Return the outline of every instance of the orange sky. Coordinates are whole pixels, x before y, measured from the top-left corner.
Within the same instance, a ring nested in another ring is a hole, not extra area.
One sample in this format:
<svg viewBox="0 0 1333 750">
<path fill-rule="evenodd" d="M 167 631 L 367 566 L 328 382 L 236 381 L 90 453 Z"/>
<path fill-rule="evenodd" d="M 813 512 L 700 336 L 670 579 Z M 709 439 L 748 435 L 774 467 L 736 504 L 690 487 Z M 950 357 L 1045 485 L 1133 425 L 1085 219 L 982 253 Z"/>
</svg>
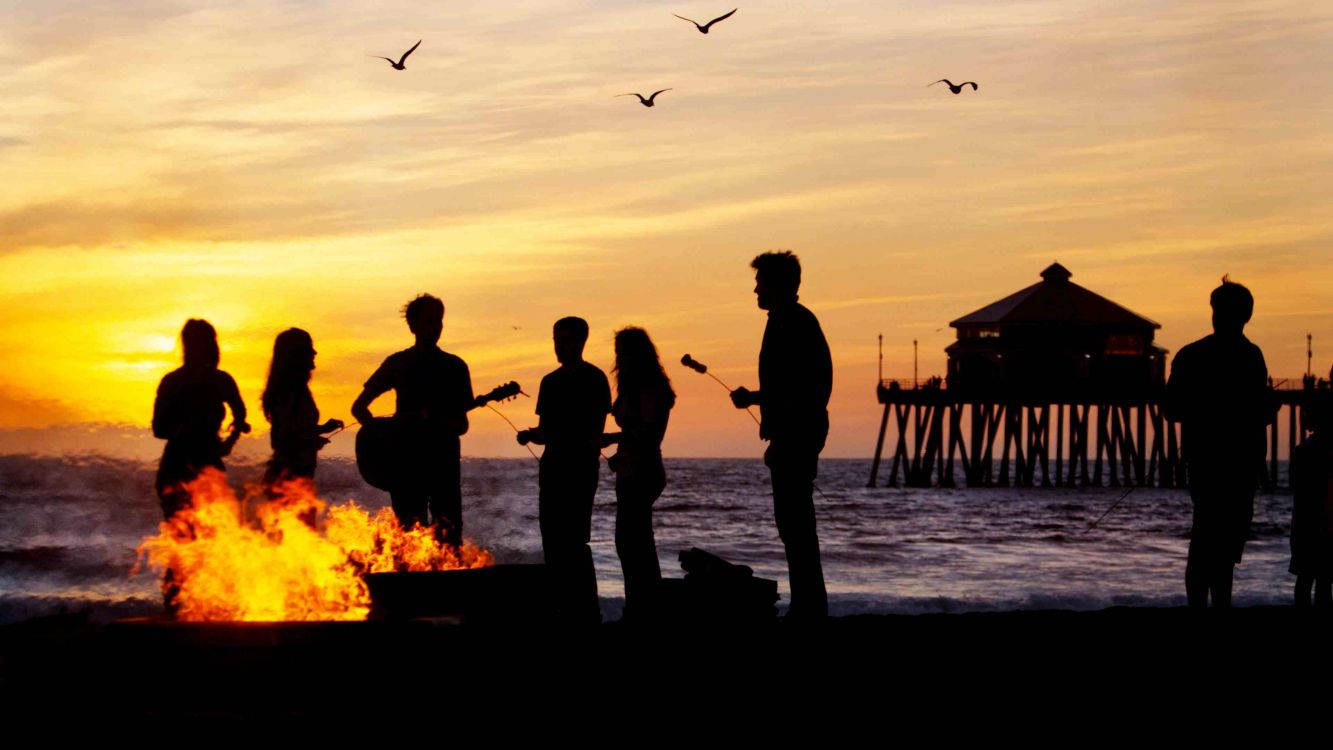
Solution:
<svg viewBox="0 0 1333 750">
<path fill-rule="evenodd" d="M 588 359 L 610 370 L 610 334 L 622 324 L 644 325 L 658 342 L 681 395 L 665 448 L 670 455 L 759 455 L 754 426 L 712 382 L 673 364 L 688 351 L 733 385 L 752 385 L 764 314 L 755 308 L 748 259 L 765 249 L 793 248 L 806 265 L 802 299 L 821 319 L 836 361 L 829 456 L 867 456 L 874 446 L 876 333 L 884 333 L 887 373 L 910 376 L 913 337 L 921 340 L 921 374 L 942 373 L 949 321 L 1032 282 L 1055 259 L 1072 269 L 1075 281 L 1163 324 L 1158 342 L 1172 350 L 1208 331 L 1207 294 L 1224 272 L 1253 288 L 1258 302 L 1250 332 L 1277 377 L 1304 373 L 1305 333 L 1313 333 L 1320 373 L 1333 361 L 1333 227 L 1327 198 L 1333 188 L 1332 6 L 1305 2 L 1135 3 L 1041 2 L 773 2 L 746 6 L 706 37 L 670 15 L 718 16 L 731 6 L 599 0 L 473 3 L 238 2 L 212 5 L 162 0 L 142 3 L 43 2 L 0 7 L 0 302 L 0 428 L 42 450 L 42 427 L 146 426 L 156 381 L 179 361 L 175 337 L 186 317 L 207 317 L 220 331 L 224 362 L 255 411 L 273 335 L 291 324 L 309 329 L 320 352 L 314 392 L 325 415 L 343 417 L 360 384 L 384 356 L 411 343 L 397 309 L 421 290 L 441 295 L 448 307 L 444 346 L 469 361 L 478 392 L 512 378 L 532 389 L 553 364 L 548 329 L 554 318 L 579 313 L 593 325 Z M 472 455 L 524 456 L 504 422 L 480 411 L 463 448 Z M 978 80 L 981 90 L 957 96 L 925 84 L 942 77 Z M 671 87 L 651 110 L 614 94 Z M 402 73 L 367 55 L 396 55 L 424 38 Z M 530 400 L 503 407 L 520 424 L 532 421 Z"/>
</svg>

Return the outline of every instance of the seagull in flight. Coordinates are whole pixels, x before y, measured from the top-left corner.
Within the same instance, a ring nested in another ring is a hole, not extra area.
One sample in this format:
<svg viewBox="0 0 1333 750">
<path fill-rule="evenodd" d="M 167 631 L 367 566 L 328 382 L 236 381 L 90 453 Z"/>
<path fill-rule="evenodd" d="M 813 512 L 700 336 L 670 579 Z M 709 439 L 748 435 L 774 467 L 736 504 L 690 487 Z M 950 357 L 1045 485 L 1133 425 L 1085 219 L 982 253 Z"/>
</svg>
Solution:
<svg viewBox="0 0 1333 750">
<path fill-rule="evenodd" d="M 646 107 L 651 107 L 655 106 L 654 100 L 657 95 L 665 91 L 673 90 L 671 88 L 667 88 L 655 92 L 645 99 L 641 94 L 635 93 L 629 93 L 618 95 L 615 98 L 632 95 L 637 97 L 642 105 Z"/>
<path fill-rule="evenodd" d="M 941 79 L 927 86 L 932 86 L 938 83 L 943 82 L 947 84 L 951 92 L 956 95 L 961 93 L 964 86 L 971 85 L 975 92 L 978 88 L 977 83 L 970 81 L 961 83 L 956 85 L 947 79 Z"/>
<path fill-rule="evenodd" d="M 405 70 L 405 61 L 410 54 L 417 49 L 421 43 L 420 39 L 415 45 L 404 53 L 399 60 L 395 62 L 393 59 L 381 56 L 372 56 L 388 61 L 395 70 Z"/>
<path fill-rule="evenodd" d="M 711 26 L 732 16 L 739 9 L 737 8 L 726 14 L 716 18 L 703 25 L 699 25 L 696 21 L 676 14 L 671 14 L 676 17 L 694 24 L 700 33 L 704 34 L 708 34 Z"/>
</svg>

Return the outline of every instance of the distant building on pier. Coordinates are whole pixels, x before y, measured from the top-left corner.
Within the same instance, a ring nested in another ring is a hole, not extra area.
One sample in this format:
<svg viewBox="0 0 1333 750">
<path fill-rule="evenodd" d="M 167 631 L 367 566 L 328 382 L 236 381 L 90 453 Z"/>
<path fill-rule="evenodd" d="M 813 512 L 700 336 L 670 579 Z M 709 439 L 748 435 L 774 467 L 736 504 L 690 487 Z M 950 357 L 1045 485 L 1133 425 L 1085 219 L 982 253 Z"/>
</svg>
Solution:
<svg viewBox="0 0 1333 750">
<path fill-rule="evenodd" d="M 1071 402 L 1130 403 L 1154 399 L 1164 390 L 1166 350 L 1152 342 L 1159 324 L 1070 281 L 1071 272 L 1056 262 L 1040 273 L 1043 280 L 949 323 L 957 332 L 957 341 L 945 349 L 948 356 L 947 388 L 965 401 L 978 398 L 1045 403 Z"/>
</svg>

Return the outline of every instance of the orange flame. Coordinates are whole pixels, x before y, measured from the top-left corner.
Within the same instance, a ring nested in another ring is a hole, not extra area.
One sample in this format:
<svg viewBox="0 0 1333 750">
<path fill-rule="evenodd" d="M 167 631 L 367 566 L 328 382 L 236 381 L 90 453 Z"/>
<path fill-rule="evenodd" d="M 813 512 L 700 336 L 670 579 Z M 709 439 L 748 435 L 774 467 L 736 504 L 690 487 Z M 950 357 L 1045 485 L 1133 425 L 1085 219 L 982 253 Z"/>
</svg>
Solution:
<svg viewBox="0 0 1333 750">
<path fill-rule="evenodd" d="M 330 506 L 318 497 L 310 480 L 294 480 L 276 486 L 274 498 L 266 502 L 261 490 L 251 487 L 244 498 L 238 498 L 221 471 L 207 469 L 186 487 L 192 505 L 161 524 L 157 535 L 144 540 L 138 548 L 139 557 L 163 577 L 163 588 L 176 588 L 177 619 L 195 621 L 361 620 L 369 614 L 370 596 L 362 577 L 366 573 L 402 571 L 433 571 L 493 566 L 492 553 L 469 542 L 457 548 L 437 541 L 433 530 L 417 525 L 404 530 L 388 507 L 373 516 L 353 502 Z"/>
</svg>

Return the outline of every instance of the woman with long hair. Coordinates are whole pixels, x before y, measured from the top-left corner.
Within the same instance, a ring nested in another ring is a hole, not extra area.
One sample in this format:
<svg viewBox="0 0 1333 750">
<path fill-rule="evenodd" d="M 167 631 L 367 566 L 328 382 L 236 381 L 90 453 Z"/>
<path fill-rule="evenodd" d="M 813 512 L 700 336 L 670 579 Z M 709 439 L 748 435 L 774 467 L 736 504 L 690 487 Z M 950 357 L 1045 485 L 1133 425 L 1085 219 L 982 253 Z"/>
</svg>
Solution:
<svg viewBox="0 0 1333 750">
<path fill-rule="evenodd" d="M 240 435 L 251 430 L 246 421 L 246 410 L 233 377 L 219 369 L 220 353 L 216 331 L 210 323 L 201 319 L 189 319 L 180 333 L 183 353 L 183 365 L 162 378 L 155 397 L 152 422 L 153 436 L 166 441 L 157 476 L 156 486 L 164 516 L 169 519 L 189 504 L 189 497 L 184 485 L 196 478 L 203 469 L 209 467 L 224 470 L 223 457 L 228 455 Z M 229 436 L 224 440 L 219 433 L 228 407 L 232 416 Z"/>
<path fill-rule="evenodd" d="M 318 451 L 330 441 L 325 434 L 343 428 L 343 423 L 335 418 L 319 423 L 319 412 L 308 384 L 315 366 L 316 351 L 310 333 L 298 328 L 289 328 L 275 338 L 272 359 L 265 388 L 261 398 L 262 411 L 271 425 L 270 439 L 273 453 L 265 475 L 265 484 L 271 488 L 282 482 L 298 479 L 313 480 Z"/>
<path fill-rule="evenodd" d="M 615 539 L 616 549 L 621 561 L 625 584 L 625 614 L 642 617 L 661 577 L 652 524 L 652 505 L 663 492 L 666 480 L 661 451 L 661 445 L 676 396 L 653 343 L 643 328 L 627 327 L 617 331 L 614 337 L 616 396 L 612 409 L 615 420 L 621 431 L 604 435 L 605 445 L 618 444 L 618 451 L 609 461 L 616 474 L 617 509 Z"/>
<path fill-rule="evenodd" d="M 191 505 L 191 498 L 187 485 L 208 468 L 225 471 L 224 460 L 242 434 L 251 431 L 246 419 L 246 410 L 233 377 L 219 369 L 220 353 L 216 331 L 210 323 L 201 319 L 189 319 L 180 332 L 184 364 L 163 377 L 158 387 L 153 405 L 152 428 L 155 437 L 166 441 L 156 477 L 156 489 L 164 516 L 168 521 Z M 167 615 L 174 617 L 178 608 L 179 587 L 174 583 L 174 571 L 168 567 L 161 583 Z M 228 408 L 232 418 L 228 437 L 224 440 L 219 433 Z"/>
</svg>

